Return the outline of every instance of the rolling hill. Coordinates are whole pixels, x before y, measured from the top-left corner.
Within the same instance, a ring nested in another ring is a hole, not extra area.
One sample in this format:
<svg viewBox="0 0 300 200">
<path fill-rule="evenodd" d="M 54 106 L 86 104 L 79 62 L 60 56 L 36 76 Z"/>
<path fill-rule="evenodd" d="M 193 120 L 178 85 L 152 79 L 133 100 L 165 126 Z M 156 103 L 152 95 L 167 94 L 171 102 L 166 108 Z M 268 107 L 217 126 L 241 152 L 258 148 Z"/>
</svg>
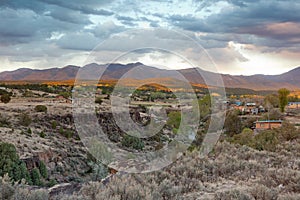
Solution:
<svg viewBox="0 0 300 200">
<path fill-rule="evenodd" d="M 78 71 L 80 70 L 81 74 L 80 78 L 87 80 L 98 80 L 99 75 L 102 74 L 102 80 L 116 80 L 122 77 L 128 79 L 134 80 L 153 79 L 158 80 L 167 78 L 176 80 L 185 78 L 191 82 L 197 84 L 206 84 L 203 77 L 200 74 L 204 75 L 208 80 L 209 85 L 215 85 L 214 81 L 217 80 L 218 74 L 194 68 L 178 70 L 172 70 L 160 69 L 153 67 L 144 65 L 141 63 L 132 63 L 124 65 L 116 63 L 108 65 L 99 65 L 95 63 L 91 63 L 82 67 L 71 65 L 61 68 L 54 68 L 42 70 L 23 68 L 13 71 L 8 71 L 0 73 L 0 81 L 54 81 L 75 80 Z M 247 76 L 237 75 L 221 74 L 225 86 L 231 88 L 245 88 L 257 90 L 276 90 L 283 87 L 293 90 L 300 89 L 300 67 L 298 67 L 288 72 L 278 75 L 255 75 Z"/>
</svg>

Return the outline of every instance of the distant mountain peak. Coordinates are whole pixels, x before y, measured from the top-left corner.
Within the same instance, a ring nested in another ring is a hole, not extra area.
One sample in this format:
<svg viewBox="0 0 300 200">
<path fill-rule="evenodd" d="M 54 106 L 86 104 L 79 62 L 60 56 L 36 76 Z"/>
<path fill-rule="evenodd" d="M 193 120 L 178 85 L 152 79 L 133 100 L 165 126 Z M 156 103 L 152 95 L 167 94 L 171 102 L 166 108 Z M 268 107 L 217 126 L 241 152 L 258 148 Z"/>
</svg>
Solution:
<svg viewBox="0 0 300 200">
<path fill-rule="evenodd" d="M 0 73 L 0 81 L 33 81 L 39 80 L 52 81 L 73 80 L 75 79 L 79 69 L 84 70 L 87 80 L 95 80 L 97 78 L 94 72 L 101 67 L 108 67 L 102 76 L 103 80 L 115 79 L 113 80 L 120 79 L 125 73 L 127 78 L 136 79 L 140 80 L 145 79 L 152 78 L 156 80 L 167 78 L 176 79 L 176 74 L 179 72 L 192 83 L 199 84 L 205 84 L 204 78 L 200 75 L 205 75 L 206 79 L 208 77 L 212 79 L 216 78 L 217 73 L 209 72 L 199 68 L 193 68 L 178 70 L 167 70 L 145 65 L 140 62 L 122 64 L 118 63 L 104 64 L 91 63 L 86 65 L 81 68 L 79 66 L 69 65 L 61 68 L 39 69 L 20 68 L 14 71 L 8 71 Z M 283 87 L 291 89 L 300 89 L 300 66 L 280 75 L 253 75 L 249 76 L 237 75 L 221 74 L 224 83 L 226 87 L 237 88 L 244 88 L 260 90 L 276 90 Z M 131 70 L 136 67 L 140 67 L 139 70 Z"/>
</svg>

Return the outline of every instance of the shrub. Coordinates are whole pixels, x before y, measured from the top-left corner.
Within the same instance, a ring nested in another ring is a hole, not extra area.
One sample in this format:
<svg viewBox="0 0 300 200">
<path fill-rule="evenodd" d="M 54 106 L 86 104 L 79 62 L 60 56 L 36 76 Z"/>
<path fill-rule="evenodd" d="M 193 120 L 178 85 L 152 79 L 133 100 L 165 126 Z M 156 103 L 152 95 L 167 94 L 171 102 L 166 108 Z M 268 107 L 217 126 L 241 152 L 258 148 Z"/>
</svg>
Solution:
<svg viewBox="0 0 300 200">
<path fill-rule="evenodd" d="M 57 121 L 53 120 L 51 124 L 52 128 L 52 129 L 56 129 L 57 127 Z"/>
<path fill-rule="evenodd" d="M 2 115 L 0 112 L 0 127 L 8 127 L 10 124 L 9 120 L 7 120 L 9 119 L 3 116 Z"/>
<path fill-rule="evenodd" d="M 63 127 L 60 127 L 59 133 L 63 136 L 69 139 L 73 137 L 74 133 L 73 131 L 68 129 L 66 130 L 63 129 Z"/>
<path fill-rule="evenodd" d="M 14 193 L 14 188 L 12 187 L 10 178 L 6 175 L 6 176 L 3 177 L 5 178 L 0 177 L 0 195 L 1 193 L 0 199 L 3 200 L 1 199 L 5 200 L 10 199 L 13 197 Z"/>
<path fill-rule="evenodd" d="M 69 139 L 73 137 L 74 133 L 73 131 L 68 129 L 68 130 L 65 131 L 64 136 Z"/>
<path fill-rule="evenodd" d="M 0 98 L 1 102 L 2 102 L 6 104 L 10 102 L 11 98 L 9 94 L 5 94 L 1 95 L 1 100 Z"/>
<path fill-rule="evenodd" d="M 45 135 L 44 131 L 41 131 L 39 135 L 40 135 L 41 138 L 45 138 L 46 134 Z"/>
<path fill-rule="evenodd" d="M 252 188 L 251 188 L 249 192 L 250 192 L 250 193 L 254 198 L 255 199 L 277 199 L 278 197 L 278 191 L 277 191 L 274 189 L 270 189 L 267 187 L 263 185 L 257 185 Z"/>
<path fill-rule="evenodd" d="M 249 146 L 258 150 L 276 151 L 276 147 L 279 142 L 278 137 L 275 130 L 265 130 L 254 136 L 254 138 Z"/>
<path fill-rule="evenodd" d="M 126 134 L 123 138 L 121 142 L 123 146 L 130 148 L 132 148 L 138 150 L 142 150 L 144 147 L 144 143 L 140 138 L 131 136 Z"/>
<path fill-rule="evenodd" d="M 236 143 L 242 145 L 249 145 L 251 142 L 254 136 L 254 134 L 252 130 L 248 128 L 243 128 L 245 129 L 241 132 L 243 133 L 238 134 L 233 136 L 232 141 L 234 143 Z"/>
<path fill-rule="evenodd" d="M 95 103 L 99 104 L 99 105 L 103 102 L 102 99 L 103 98 L 97 97 L 95 101 Z"/>
<path fill-rule="evenodd" d="M 90 162 L 87 164 L 91 167 L 92 171 L 92 177 L 94 181 L 101 181 L 101 179 L 105 178 L 107 176 L 109 172 L 107 167 L 99 161 L 95 161 L 97 162 Z"/>
<path fill-rule="evenodd" d="M 32 120 L 30 116 L 26 113 L 22 113 L 19 117 L 19 123 L 23 126 L 29 126 L 32 122 Z"/>
<path fill-rule="evenodd" d="M 15 191 L 15 194 L 13 195 L 13 199 L 18 200 L 45 200 L 49 199 L 49 194 L 47 190 L 45 189 L 39 189 L 31 190 L 31 189 L 18 186 Z"/>
<path fill-rule="evenodd" d="M 278 129 L 277 130 L 280 137 L 281 138 L 286 141 L 295 140 L 293 139 L 299 138 L 300 134 L 300 132 L 293 124 L 289 124 L 291 123 L 285 121 L 284 123 L 283 121 L 282 127 L 281 127 Z"/>
<path fill-rule="evenodd" d="M 218 192 L 216 193 L 214 199 L 217 200 L 242 200 L 240 199 L 245 200 L 252 200 L 251 195 L 250 195 L 247 193 L 243 191 L 236 189 L 231 190 Z"/>
<path fill-rule="evenodd" d="M 168 115 L 167 125 L 171 126 L 170 127 L 178 129 L 180 125 L 181 121 L 181 113 L 176 111 L 176 113 L 174 110 L 172 113 L 171 111 Z"/>
<path fill-rule="evenodd" d="M 46 114 L 47 110 L 47 107 L 43 105 L 38 105 L 35 107 L 35 111 L 38 112 L 45 112 Z"/>
<path fill-rule="evenodd" d="M 57 181 L 54 179 L 50 179 L 48 183 L 47 182 L 47 187 L 52 187 L 57 184 Z"/>
</svg>

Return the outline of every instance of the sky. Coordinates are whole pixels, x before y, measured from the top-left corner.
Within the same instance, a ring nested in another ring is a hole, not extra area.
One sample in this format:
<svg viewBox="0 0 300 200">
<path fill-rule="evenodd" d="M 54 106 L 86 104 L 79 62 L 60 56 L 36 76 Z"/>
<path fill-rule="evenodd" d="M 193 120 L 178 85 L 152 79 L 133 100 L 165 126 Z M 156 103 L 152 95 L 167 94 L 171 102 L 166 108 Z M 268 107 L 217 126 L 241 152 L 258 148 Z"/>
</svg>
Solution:
<svg viewBox="0 0 300 200">
<path fill-rule="evenodd" d="M 141 62 L 149 65 L 164 66 L 174 69 L 195 66 L 208 70 L 222 73 L 238 75 L 265 74 L 279 74 L 300 66 L 300 1 L 290 0 L 189 0 L 185 1 L 173 0 L 150 0 L 146 1 L 132 0 L 74 0 L 70 1 L 56 0 L 0 0 L 0 71 L 9 71 L 23 68 L 44 69 L 69 65 L 75 65 L 82 66 L 90 61 L 102 64 L 114 61 L 122 63 L 133 62 Z M 164 50 L 149 50 L 148 47 L 157 47 Z M 208 67 L 213 63 L 215 68 Z M 202 49 L 196 48 L 195 43 Z"/>
</svg>

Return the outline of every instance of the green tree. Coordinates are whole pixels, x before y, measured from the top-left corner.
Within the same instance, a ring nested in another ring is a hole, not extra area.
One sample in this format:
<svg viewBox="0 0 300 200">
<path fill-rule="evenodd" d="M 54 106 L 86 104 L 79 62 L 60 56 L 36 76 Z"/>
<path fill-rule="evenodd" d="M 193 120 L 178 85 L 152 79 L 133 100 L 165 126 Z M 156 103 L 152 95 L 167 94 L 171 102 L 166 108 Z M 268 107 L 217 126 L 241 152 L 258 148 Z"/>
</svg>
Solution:
<svg viewBox="0 0 300 200">
<path fill-rule="evenodd" d="M 39 166 L 39 170 L 42 177 L 46 179 L 48 178 L 48 172 L 45 164 L 43 164 L 45 163 L 41 161 Z"/>
<path fill-rule="evenodd" d="M 5 103 L 6 104 L 10 102 L 11 98 L 9 94 L 3 94 L 1 97 L 1 102 Z"/>
<path fill-rule="evenodd" d="M 29 174 L 29 173 L 24 162 L 20 161 L 18 156 L 16 150 L 15 146 L 13 144 L 5 143 L 1 143 L 0 146 L 0 176 L 2 176 L 6 174 L 8 174 L 13 181 L 17 182 L 21 180 L 21 179 L 25 179 L 28 184 L 31 184 L 31 180 Z"/>
<path fill-rule="evenodd" d="M 0 146 L 0 176 L 2 176 L 7 173 L 10 174 L 12 174 L 13 169 L 14 170 L 16 163 L 20 162 L 19 161 L 19 158 L 17 154 L 15 146 L 13 144 L 5 143 L 1 143 Z"/>
<path fill-rule="evenodd" d="M 32 181 L 28 170 L 25 163 L 23 162 L 21 162 L 20 166 L 21 178 L 26 180 L 26 183 L 30 185 L 32 185 Z"/>
<path fill-rule="evenodd" d="M 284 112 L 285 111 L 285 107 L 288 103 L 288 96 L 290 93 L 290 91 L 285 88 L 281 88 L 283 89 L 279 89 L 278 92 L 279 101 L 279 105 L 281 112 Z"/>
<path fill-rule="evenodd" d="M 34 168 L 31 173 L 31 177 L 33 185 L 37 185 L 38 186 L 42 185 L 40 172 L 38 168 Z"/>
<path fill-rule="evenodd" d="M 241 120 L 238 115 L 238 112 L 236 111 L 231 111 L 227 113 L 224 125 L 225 132 L 230 136 L 241 133 L 242 128 L 242 124 Z"/>
</svg>

